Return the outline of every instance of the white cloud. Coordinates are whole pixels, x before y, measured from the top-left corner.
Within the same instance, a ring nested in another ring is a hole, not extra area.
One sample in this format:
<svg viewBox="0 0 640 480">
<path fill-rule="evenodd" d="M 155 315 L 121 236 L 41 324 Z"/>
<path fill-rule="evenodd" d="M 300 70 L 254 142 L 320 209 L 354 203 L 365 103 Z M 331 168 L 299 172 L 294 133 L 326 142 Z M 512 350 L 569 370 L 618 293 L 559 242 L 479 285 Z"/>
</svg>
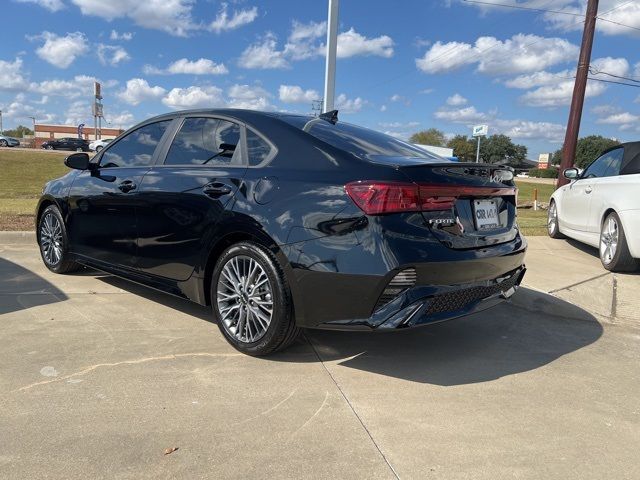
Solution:
<svg viewBox="0 0 640 480">
<path fill-rule="evenodd" d="M 468 103 L 468 100 L 464 97 L 457 93 L 452 96 L 448 97 L 446 101 L 446 104 L 452 106 L 459 106 L 464 105 Z"/>
<path fill-rule="evenodd" d="M 125 32 L 119 33 L 119 32 L 115 30 L 111 30 L 110 36 L 110 40 L 115 41 L 129 41 L 133 39 L 134 33 L 130 32 Z"/>
<path fill-rule="evenodd" d="M 227 4 L 223 3 L 221 9 L 215 19 L 210 24 L 208 28 L 218 34 L 224 31 L 233 30 L 245 25 L 252 23 L 258 17 L 258 10 L 256 6 L 249 9 L 238 10 L 233 12 L 233 15 L 229 16 L 227 9 Z"/>
<path fill-rule="evenodd" d="M 200 27 L 194 23 L 192 16 L 193 0 L 101 0 L 70 0 L 78 6 L 84 15 L 95 16 L 110 21 L 121 18 L 128 18 L 141 27 L 160 30 L 176 36 L 185 36 L 191 31 Z"/>
<path fill-rule="evenodd" d="M 599 9 L 601 13 L 596 24 L 597 31 L 605 35 L 627 35 L 636 37 L 640 34 L 636 29 L 640 28 L 640 4 L 637 2 L 618 0 L 604 0 L 600 2 Z M 583 29 L 583 23 L 577 20 L 575 16 L 565 15 L 553 13 L 547 13 L 542 17 L 549 23 L 551 27 L 560 31 L 574 30 L 578 31 Z M 586 3 L 576 0 L 569 1 L 563 0 L 562 5 L 554 5 L 554 10 L 559 10 L 574 14 L 584 15 L 585 11 Z M 609 13 L 605 13 L 610 10 L 614 10 Z M 633 28 L 622 26 L 627 25 Z"/>
<path fill-rule="evenodd" d="M 606 124 L 617 125 L 637 123 L 640 119 L 640 116 L 626 112 L 619 113 L 615 113 L 599 119 L 598 118 L 597 123 L 602 124 Z"/>
<path fill-rule="evenodd" d="M 23 63 L 22 59 L 18 57 L 12 62 L 0 60 L 0 90 L 10 91 L 15 90 L 23 90 L 26 82 L 27 82 L 22 70 Z"/>
<path fill-rule="evenodd" d="M 268 100 L 272 95 L 263 88 L 259 86 L 241 85 L 237 84 L 230 87 L 227 92 L 229 98 L 227 102 L 227 106 L 233 108 L 237 108 L 257 110 L 271 110 L 273 107 Z"/>
<path fill-rule="evenodd" d="M 164 88 L 157 86 L 151 87 L 145 79 L 135 78 L 127 81 L 126 88 L 116 94 L 123 101 L 132 105 L 137 105 L 144 101 L 156 100 L 163 96 L 166 92 Z"/>
<path fill-rule="evenodd" d="M 574 86 L 575 71 L 567 70 L 555 73 L 541 72 L 519 76 L 505 82 L 507 87 L 526 89 L 534 88 L 519 98 L 522 103 L 529 106 L 544 107 L 556 107 L 570 104 Z M 616 75 L 627 75 L 630 68 L 628 61 L 623 58 L 616 58 L 606 57 L 593 60 L 591 64 L 593 72 L 605 72 Z M 587 82 L 585 97 L 596 97 L 607 91 L 607 84 L 593 80 Z M 589 77 L 606 79 L 611 77 L 600 73 L 592 73 Z"/>
<path fill-rule="evenodd" d="M 84 100 L 79 100 L 71 103 L 64 114 L 66 118 L 64 123 L 68 125 L 77 125 L 81 123 L 90 124 L 90 120 L 92 119 L 92 110 L 89 102 Z"/>
<path fill-rule="evenodd" d="M 493 125 L 497 131 L 506 135 L 515 140 L 525 139 L 536 140 L 544 140 L 556 143 L 562 143 L 565 133 L 565 126 L 560 124 L 549 122 L 536 122 L 524 120 L 498 120 Z"/>
<path fill-rule="evenodd" d="M 378 56 L 386 58 L 392 57 L 394 53 L 394 42 L 391 37 L 384 35 L 373 38 L 368 38 L 356 32 L 352 26 L 348 31 L 339 34 L 337 40 L 337 58 L 347 58 L 355 56 Z"/>
<path fill-rule="evenodd" d="M 362 108 L 367 102 L 360 97 L 357 97 L 353 99 L 349 99 L 345 94 L 340 94 L 335 100 L 335 108 L 339 110 L 341 114 L 342 113 L 354 113 L 359 112 Z"/>
<path fill-rule="evenodd" d="M 321 96 L 318 91 L 312 89 L 304 90 L 299 86 L 295 85 L 280 85 L 279 90 L 279 100 L 285 103 L 311 103 L 312 101 L 320 99 Z"/>
<path fill-rule="evenodd" d="M 445 109 L 441 108 L 434 113 L 434 117 L 439 120 L 454 123 L 469 124 L 488 121 L 490 117 L 489 115 L 482 112 L 477 111 L 474 105 L 457 109 Z"/>
<path fill-rule="evenodd" d="M 379 125 L 384 128 L 412 128 L 416 127 L 420 125 L 420 122 L 414 121 L 407 122 L 405 123 L 399 122 L 395 121 L 397 122 L 380 122 Z"/>
<path fill-rule="evenodd" d="M 26 117 L 35 116 L 39 122 L 50 122 L 54 120 L 55 115 L 47 112 L 28 103 L 26 97 L 23 93 L 19 93 L 11 103 L 7 104 L 0 103 L 0 108 L 2 111 L 3 118 L 23 122 Z"/>
<path fill-rule="evenodd" d="M 426 73 L 432 74 L 449 72 L 470 65 L 477 64 L 476 71 L 489 75 L 507 75 L 539 71 L 550 66 L 574 60 L 578 53 L 578 47 L 561 38 L 547 38 L 529 34 L 516 34 L 512 38 L 502 41 L 492 37 L 479 37 L 474 44 L 459 42 L 437 42 L 426 51 L 423 57 L 415 59 L 417 68 Z"/>
<path fill-rule="evenodd" d="M 246 48 L 242 53 L 238 61 L 239 67 L 250 69 L 276 69 L 287 68 L 289 65 L 284 55 L 284 52 L 277 49 L 277 42 L 276 38 L 272 33 L 267 33 L 261 42 L 253 44 Z"/>
<path fill-rule="evenodd" d="M 74 62 L 76 58 L 83 55 L 88 52 L 89 47 L 85 35 L 80 32 L 69 33 L 65 36 L 59 36 L 45 30 L 42 34 L 36 37 L 30 37 L 33 39 L 44 39 L 44 44 L 36 50 L 37 55 L 42 59 L 59 68 L 67 68 Z"/>
<path fill-rule="evenodd" d="M 200 108 L 211 108 L 224 106 L 225 102 L 220 88 L 212 86 L 206 87 L 193 86 L 186 88 L 173 88 L 162 100 L 163 103 L 173 109 Z"/>
<path fill-rule="evenodd" d="M 182 58 L 172 63 L 165 69 L 160 69 L 146 64 L 143 68 L 144 74 L 180 74 L 203 75 L 216 75 L 227 74 L 228 70 L 223 63 L 218 64 L 209 59 L 201 58 L 197 60 L 191 61 L 185 58 Z"/>
<path fill-rule="evenodd" d="M 611 105 L 598 105 L 591 108 L 591 112 L 596 115 L 601 116 L 606 115 L 610 115 L 614 113 L 616 113 L 620 110 L 618 108 Z"/>
<path fill-rule="evenodd" d="M 311 22 L 304 24 L 294 20 L 290 34 L 283 48 L 279 47 L 276 36 L 269 32 L 259 41 L 246 48 L 239 60 L 239 65 L 244 68 L 267 69 L 279 69 L 289 67 L 291 61 L 297 61 L 324 55 L 326 47 L 320 40 L 326 33 L 326 22 Z M 368 39 L 351 28 L 347 32 L 339 33 L 337 41 L 337 58 L 349 58 L 355 56 L 379 56 L 387 58 L 392 56 L 394 43 L 392 39 L 385 35 Z"/>
<path fill-rule="evenodd" d="M 134 115 L 127 111 L 123 111 L 115 114 L 111 114 L 107 111 L 105 114 L 105 119 L 108 126 L 112 128 L 116 128 L 127 129 L 133 125 L 135 119 Z"/>
<path fill-rule="evenodd" d="M 38 5 L 52 12 L 56 12 L 61 10 L 65 8 L 65 6 L 62 0 L 16 0 L 17 2 L 22 3 L 33 3 Z"/>
<path fill-rule="evenodd" d="M 122 47 L 118 46 L 114 46 L 102 44 L 98 44 L 97 53 L 99 60 L 102 65 L 107 65 L 116 66 L 120 63 L 130 60 L 131 58 L 126 50 Z"/>
<path fill-rule="evenodd" d="M 26 87 L 28 91 L 40 94 L 47 95 L 60 96 L 70 98 L 76 98 L 82 96 L 91 96 L 93 92 L 94 81 L 98 81 L 102 84 L 103 94 L 109 89 L 114 87 L 119 83 L 115 80 L 102 81 L 93 76 L 82 75 L 78 75 L 69 80 L 52 79 L 39 82 L 32 82 Z"/>
<path fill-rule="evenodd" d="M 381 112 L 385 112 L 387 110 L 387 106 L 383 104 L 382 106 L 381 104 L 380 110 Z"/>
</svg>

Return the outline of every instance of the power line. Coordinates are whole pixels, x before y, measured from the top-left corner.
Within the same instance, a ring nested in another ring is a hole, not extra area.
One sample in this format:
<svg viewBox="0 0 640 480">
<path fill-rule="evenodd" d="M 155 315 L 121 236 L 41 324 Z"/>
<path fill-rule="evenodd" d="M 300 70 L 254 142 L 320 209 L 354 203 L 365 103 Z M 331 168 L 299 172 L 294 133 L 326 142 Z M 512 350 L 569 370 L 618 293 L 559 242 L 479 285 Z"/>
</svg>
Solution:
<svg viewBox="0 0 640 480">
<path fill-rule="evenodd" d="M 507 4 L 496 3 L 484 1 L 476 0 L 464 0 L 465 3 L 477 4 L 490 6 L 495 7 L 500 7 L 516 9 L 541 12 L 548 13 L 554 13 L 567 15 L 572 16 L 580 17 L 584 18 L 584 14 L 564 11 L 529 7 L 521 5 Z"/>
<path fill-rule="evenodd" d="M 640 80 L 635 78 L 622 76 L 603 71 L 599 71 L 591 66 L 589 68 L 589 72 L 592 74 L 597 75 L 602 74 L 600 75 L 605 75 L 624 80 L 640 83 Z"/>
<path fill-rule="evenodd" d="M 601 17 L 597 17 L 598 20 L 617 25 L 623 27 L 635 30 L 640 31 L 640 28 L 625 24 L 611 20 L 602 18 Z"/>
</svg>

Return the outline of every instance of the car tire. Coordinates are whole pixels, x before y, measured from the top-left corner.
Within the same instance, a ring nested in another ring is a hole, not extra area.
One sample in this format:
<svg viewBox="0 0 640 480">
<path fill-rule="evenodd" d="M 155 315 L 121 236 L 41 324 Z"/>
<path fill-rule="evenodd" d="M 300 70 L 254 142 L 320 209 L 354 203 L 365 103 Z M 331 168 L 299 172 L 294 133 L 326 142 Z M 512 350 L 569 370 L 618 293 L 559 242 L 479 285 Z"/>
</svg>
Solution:
<svg viewBox="0 0 640 480">
<path fill-rule="evenodd" d="M 267 355 L 287 347 L 297 339 L 301 330 L 296 326 L 291 295 L 284 273 L 275 256 L 268 250 L 253 242 L 240 242 L 227 248 L 219 258 L 213 271 L 211 281 L 211 300 L 213 312 L 219 328 L 225 338 L 234 348 L 248 355 L 257 356 Z"/>
<path fill-rule="evenodd" d="M 84 149 L 82 147 L 78 147 L 77 149 L 76 147 L 76 152 L 84 152 Z"/>
<path fill-rule="evenodd" d="M 3 139 L 4 140 L 0 140 L 0 147 L 8 147 L 8 143 L 7 141 Z"/>
<path fill-rule="evenodd" d="M 562 239 L 567 238 L 559 231 L 559 219 L 557 210 L 557 206 L 555 200 L 551 200 L 548 211 L 547 228 L 548 226 L 548 234 L 551 238 L 556 239 Z"/>
<path fill-rule="evenodd" d="M 78 270 L 81 266 L 69 258 L 69 245 L 67 233 L 65 225 L 59 210 L 55 205 L 49 205 L 42 213 L 38 220 L 37 239 L 42 259 L 48 269 L 55 273 L 61 274 L 68 273 Z"/>
<path fill-rule="evenodd" d="M 45 149 L 48 150 L 54 150 L 54 147 L 50 145 L 47 145 Z"/>
<path fill-rule="evenodd" d="M 98 153 L 104 148 L 101 146 L 97 146 L 95 150 L 96 152 L 97 153 Z"/>
<path fill-rule="evenodd" d="M 601 262 L 605 269 L 614 272 L 628 272 L 635 271 L 638 267 L 638 260 L 634 259 L 630 254 L 623 227 L 619 217 L 614 211 L 607 215 L 602 223 L 599 244 L 599 254 Z"/>
</svg>

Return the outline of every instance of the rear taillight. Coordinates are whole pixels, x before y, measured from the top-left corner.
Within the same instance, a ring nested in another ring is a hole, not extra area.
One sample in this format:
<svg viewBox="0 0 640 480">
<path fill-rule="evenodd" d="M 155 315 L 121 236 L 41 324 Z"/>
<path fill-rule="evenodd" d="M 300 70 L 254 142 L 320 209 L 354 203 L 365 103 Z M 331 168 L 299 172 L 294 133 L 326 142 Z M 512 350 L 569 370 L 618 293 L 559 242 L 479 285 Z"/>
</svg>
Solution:
<svg viewBox="0 0 640 480">
<path fill-rule="evenodd" d="M 356 205 L 368 215 L 376 215 L 388 213 L 447 210 L 453 207 L 456 200 L 461 197 L 491 197 L 515 195 L 517 190 L 513 187 L 499 188 L 478 186 L 421 184 L 397 182 L 362 181 L 348 183 L 345 187 L 346 192 Z"/>
</svg>

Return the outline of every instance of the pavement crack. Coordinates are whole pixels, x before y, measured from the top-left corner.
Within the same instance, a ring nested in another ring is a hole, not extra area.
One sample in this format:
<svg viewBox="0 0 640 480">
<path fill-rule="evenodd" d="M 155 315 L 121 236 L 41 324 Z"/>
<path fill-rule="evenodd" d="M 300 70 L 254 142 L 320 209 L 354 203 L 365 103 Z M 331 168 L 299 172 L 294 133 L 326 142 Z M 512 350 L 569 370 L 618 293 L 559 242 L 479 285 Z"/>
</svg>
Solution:
<svg viewBox="0 0 640 480">
<path fill-rule="evenodd" d="M 333 382 L 343 398 L 351 410 L 370 439 L 372 443 L 384 461 L 391 471 L 395 478 L 399 480 L 399 476 L 373 437 L 371 433 L 343 390 L 340 385 L 327 367 L 310 339 L 304 334 L 303 335 L 311 347 L 320 363 Z"/>
<path fill-rule="evenodd" d="M 133 365 L 156 361 L 172 360 L 184 357 L 235 357 L 244 355 L 240 353 L 219 353 L 197 352 L 195 353 L 186 353 L 172 354 L 163 356 L 147 357 L 143 358 L 110 363 L 102 363 L 89 366 L 77 372 L 53 379 L 32 383 L 11 391 L 11 393 L 25 391 L 38 386 L 54 383 L 85 375 L 97 369 L 105 367 L 115 367 L 125 365 Z"/>
<path fill-rule="evenodd" d="M 569 289 L 574 287 L 606 276 L 611 274 L 610 272 L 606 272 L 586 279 L 567 286 L 566 286 L 552 290 L 551 290 L 547 293 L 551 294 L 559 292 L 563 290 Z"/>
</svg>

